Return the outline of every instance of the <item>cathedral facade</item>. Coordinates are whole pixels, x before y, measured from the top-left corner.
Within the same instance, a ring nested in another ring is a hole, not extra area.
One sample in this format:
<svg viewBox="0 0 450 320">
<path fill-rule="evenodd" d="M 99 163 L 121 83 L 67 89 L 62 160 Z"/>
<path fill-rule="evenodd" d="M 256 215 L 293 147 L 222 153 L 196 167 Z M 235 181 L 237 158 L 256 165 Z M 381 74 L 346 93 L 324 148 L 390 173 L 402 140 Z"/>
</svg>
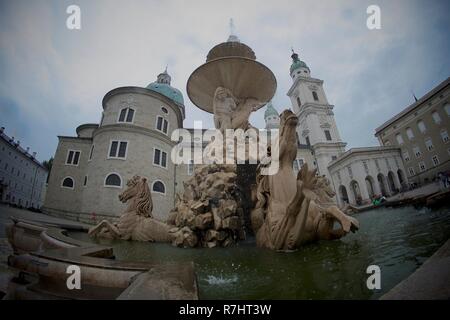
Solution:
<svg viewBox="0 0 450 320">
<path fill-rule="evenodd" d="M 60 136 L 48 185 L 48 191 L 43 210 L 48 213 L 88 222 L 103 217 L 117 216 L 125 209 L 125 205 L 119 202 L 118 196 L 126 187 L 126 182 L 136 174 L 147 177 L 153 200 L 153 213 L 156 218 L 165 219 L 174 205 L 177 179 L 185 177 L 186 173 L 178 170 L 187 170 L 185 166 L 175 166 L 170 160 L 170 153 L 176 143 L 169 138 L 175 129 L 182 128 L 185 115 L 184 101 L 181 92 L 170 85 L 171 81 L 170 75 L 166 71 L 158 75 L 157 80 L 146 87 L 122 87 L 114 89 L 105 95 L 102 102 L 103 108 L 100 124 L 84 124 L 79 126 L 74 137 Z"/>
</svg>

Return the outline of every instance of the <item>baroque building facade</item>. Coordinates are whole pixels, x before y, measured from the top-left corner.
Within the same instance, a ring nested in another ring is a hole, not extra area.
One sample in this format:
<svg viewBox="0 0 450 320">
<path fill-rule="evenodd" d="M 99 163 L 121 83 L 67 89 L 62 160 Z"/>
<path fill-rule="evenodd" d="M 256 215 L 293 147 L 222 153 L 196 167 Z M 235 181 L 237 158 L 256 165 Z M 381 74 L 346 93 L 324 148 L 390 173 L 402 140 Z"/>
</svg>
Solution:
<svg viewBox="0 0 450 320">
<path fill-rule="evenodd" d="M 156 218 L 165 219 L 169 211 L 173 208 L 176 190 L 177 168 L 170 160 L 171 149 L 176 144 L 169 138 L 174 130 L 182 127 L 185 116 L 184 100 L 180 91 L 170 85 L 171 81 L 170 75 L 165 71 L 157 76 L 157 80 L 146 87 L 122 87 L 114 89 L 105 95 L 102 102 L 103 108 L 100 124 L 83 124 L 77 128 L 75 137 L 60 136 L 52 167 L 44 209 L 48 214 L 62 215 L 72 219 L 89 221 L 94 218 L 117 216 L 125 209 L 125 205 L 119 202 L 118 196 L 126 187 L 126 182 L 136 174 L 146 177 L 149 182 L 153 200 L 153 213 Z"/>
<path fill-rule="evenodd" d="M 399 113 L 388 120 L 376 129 L 375 135 L 382 146 L 395 146 L 401 150 L 402 157 L 405 163 L 406 170 L 410 183 L 414 186 L 420 186 L 435 180 L 439 173 L 450 172 L 450 78 L 448 78 L 429 92 Z"/>
<path fill-rule="evenodd" d="M 5 128 L 1 126 L 0 131 L 0 202 L 16 205 L 20 207 L 38 209 L 42 207 L 45 196 L 46 186 L 46 182 L 48 171 L 36 158 L 36 152 L 30 153 L 29 148 L 23 149 L 20 144 L 20 141 L 16 141 L 13 137 L 9 137 L 5 132 Z"/>
</svg>

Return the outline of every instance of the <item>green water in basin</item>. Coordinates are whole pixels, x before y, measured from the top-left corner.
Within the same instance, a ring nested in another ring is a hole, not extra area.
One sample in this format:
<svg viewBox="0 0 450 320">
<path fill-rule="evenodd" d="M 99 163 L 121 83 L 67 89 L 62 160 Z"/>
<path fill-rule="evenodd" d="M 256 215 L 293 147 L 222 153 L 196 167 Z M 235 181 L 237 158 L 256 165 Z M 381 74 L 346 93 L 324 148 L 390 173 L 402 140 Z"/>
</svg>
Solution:
<svg viewBox="0 0 450 320">
<path fill-rule="evenodd" d="M 354 215 L 360 222 L 361 227 L 358 232 L 336 241 L 325 241 L 305 246 L 296 252 L 288 253 L 279 253 L 255 247 L 254 239 L 250 239 L 233 248 L 193 249 L 180 249 L 167 244 L 101 240 L 95 240 L 96 243 L 113 246 L 117 259 L 130 261 L 167 262 L 183 263 L 194 260 L 201 299 L 371 299 L 378 298 L 412 273 L 450 237 L 450 207 L 433 210 L 425 208 L 402 207 L 404 208 L 381 208 Z M 366 270 L 369 265 L 378 265 L 381 269 L 381 290 L 368 290 L 366 284 L 368 276 Z M 88 235 L 79 233 L 70 233 L 75 239 L 88 240 Z"/>
</svg>

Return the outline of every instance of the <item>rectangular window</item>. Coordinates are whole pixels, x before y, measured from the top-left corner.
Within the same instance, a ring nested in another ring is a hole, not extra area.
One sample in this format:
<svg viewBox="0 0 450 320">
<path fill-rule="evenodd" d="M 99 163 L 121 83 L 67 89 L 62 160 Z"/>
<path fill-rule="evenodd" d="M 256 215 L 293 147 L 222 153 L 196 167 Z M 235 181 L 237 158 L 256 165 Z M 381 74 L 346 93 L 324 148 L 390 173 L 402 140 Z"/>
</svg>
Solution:
<svg viewBox="0 0 450 320">
<path fill-rule="evenodd" d="M 422 161 L 423 162 L 419 162 L 419 168 L 421 172 L 425 171 L 426 169 L 425 163 Z"/>
<path fill-rule="evenodd" d="M 429 151 L 433 150 L 434 146 L 433 148 L 433 144 L 431 138 L 427 138 L 429 139 L 425 140 L 425 144 L 428 150 Z"/>
<path fill-rule="evenodd" d="M 295 159 L 293 162 L 293 167 L 294 171 L 298 172 L 302 167 L 304 164 L 304 159 Z"/>
<path fill-rule="evenodd" d="M 404 151 L 403 153 L 403 157 L 406 162 L 410 161 L 409 151 L 408 153 L 408 151 Z"/>
<path fill-rule="evenodd" d="M 439 164 L 440 163 L 437 155 L 435 155 L 432 157 L 432 161 L 434 166 L 438 166 Z"/>
<path fill-rule="evenodd" d="M 162 126 L 163 118 L 159 116 L 157 118 L 157 130 L 162 131 Z"/>
<path fill-rule="evenodd" d="M 73 151 L 69 151 L 68 156 L 66 162 L 66 164 L 71 164 L 73 160 L 73 156 L 74 152 Z"/>
<path fill-rule="evenodd" d="M 117 158 L 124 159 L 126 158 L 127 150 L 127 146 L 128 142 L 124 141 L 113 140 L 115 141 L 111 141 L 109 153 L 109 157 L 107 158 Z"/>
<path fill-rule="evenodd" d="M 408 167 L 409 174 L 410 176 L 414 176 L 415 174 L 414 168 L 410 167 L 409 169 Z"/>
<path fill-rule="evenodd" d="M 132 109 L 128 109 L 128 113 L 126 118 L 126 122 L 132 122 L 133 120 L 134 114 L 134 110 Z"/>
<path fill-rule="evenodd" d="M 154 152 L 154 159 L 153 163 L 157 165 L 160 165 L 160 155 L 161 151 L 159 149 L 155 149 Z"/>
<path fill-rule="evenodd" d="M 88 176 L 85 176 L 84 179 L 83 187 L 84 186 L 88 185 L 87 184 L 88 178 Z"/>
<path fill-rule="evenodd" d="M 153 161 L 154 165 L 160 166 L 166 168 L 167 166 L 167 153 L 158 149 L 155 148 L 154 151 L 154 159 Z"/>
<path fill-rule="evenodd" d="M 162 117 L 160 116 L 158 116 L 157 119 L 156 129 L 166 134 L 168 133 L 168 121 Z"/>
<path fill-rule="evenodd" d="M 122 142 L 124 141 L 120 142 L 119 150 L 118 155 L 119 158 L 125 158 L 126 154 L 127 144 L 127 142 Z"/>
<path fill-rule="evenodd" d="M 446 130 L 442 130 L 441 132 L 441 136 L 444 143 L 447 143 L 449 140 L 448 132 Z"/>
<path fill-rule="evenodd" d="M 167 167 L 167 153 L 163 151 L 161 154 L 161 166 L 163 167 Z"/>
<path fill-rule="evenodd" d="M 418 148 L 417 146 L 413 148 L 414 153 L 416 157 L 417 158 L 418 158 L 422 155 L 419 146 Z"/>
<path fill-rule="evenodd" d="M 318 101 L 319 99 L 316 91 L 312 91 L 312 96 L 313 94 L 314 101 Z"/>
<path fill-rule="evenodd" d="M 110 147 L 109 157 L 115 157 L 117 155 L 118 141 L 112 141 Z"/>
<path fill-rule="evenodd" d="M 67 166 L 68 165 L 78 165 L 81 151 L 73 150 L 69 150 L 68 153 L 66 161 Z"/>
<path fill-rule="evenodd" d="M 324 130 L 325 136 L 327 141 L 331 141 L 332 140 L 331 135 L 329 130 Z"/>
</svg>

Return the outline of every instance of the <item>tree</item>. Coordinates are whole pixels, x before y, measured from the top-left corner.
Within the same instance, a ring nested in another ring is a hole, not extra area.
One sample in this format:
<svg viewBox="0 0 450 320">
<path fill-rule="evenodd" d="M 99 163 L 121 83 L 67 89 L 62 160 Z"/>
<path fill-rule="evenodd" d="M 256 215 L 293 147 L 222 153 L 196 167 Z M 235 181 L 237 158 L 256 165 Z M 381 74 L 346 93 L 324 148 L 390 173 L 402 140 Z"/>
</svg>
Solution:
<svg viewBox="0 0 450 320">
<path fill-rule="evenodd" d="M 48 171 L 47 181 L 46 182 L 48 183 L 53 162 L 53 157 L 52 157 L 48 160 L 43 161 L 43 165 Z"/>
</svg>

